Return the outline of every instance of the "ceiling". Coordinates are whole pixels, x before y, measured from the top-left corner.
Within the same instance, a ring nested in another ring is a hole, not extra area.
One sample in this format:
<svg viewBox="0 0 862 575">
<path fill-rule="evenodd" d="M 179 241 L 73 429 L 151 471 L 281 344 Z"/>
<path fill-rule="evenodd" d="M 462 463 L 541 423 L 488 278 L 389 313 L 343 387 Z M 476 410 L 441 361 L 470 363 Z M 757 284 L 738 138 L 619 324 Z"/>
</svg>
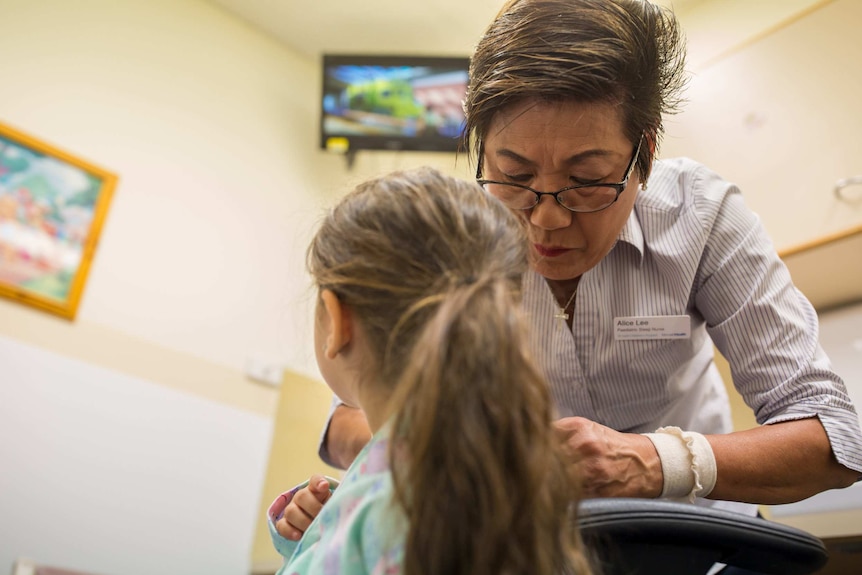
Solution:
<svg viewBox="0 0 862 575">
<path fill-rule="evenodd" d="M 503 3 L 502 0 L 209 0 L 214 4 L 243 19 L 300 53 L 315 59 L 324 54 L 383 54 L 400 53 L 414 55 L 462 56 L 471 54 L 474 45 Z M 706 0 L 657 0 L 658 4 L 671 5 L 678 11 Z"/>
</svg>

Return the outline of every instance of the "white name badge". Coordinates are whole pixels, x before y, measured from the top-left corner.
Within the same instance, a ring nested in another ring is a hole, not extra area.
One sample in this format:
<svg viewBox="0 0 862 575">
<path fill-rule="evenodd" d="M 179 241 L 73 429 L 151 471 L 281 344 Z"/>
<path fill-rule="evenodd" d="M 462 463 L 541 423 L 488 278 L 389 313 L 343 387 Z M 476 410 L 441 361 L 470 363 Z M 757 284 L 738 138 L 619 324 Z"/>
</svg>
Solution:
<svg viewBox="0 0 862 575">
<path fill-rule="evenodd" d="M 614 318 L 614 326 L 615 340 L 642 340 L 665 339 L 690 339 L 691 332 L 690 316 L 685 315 L 678 316 L 654 316 L 620 317 Z"/>
</svg>

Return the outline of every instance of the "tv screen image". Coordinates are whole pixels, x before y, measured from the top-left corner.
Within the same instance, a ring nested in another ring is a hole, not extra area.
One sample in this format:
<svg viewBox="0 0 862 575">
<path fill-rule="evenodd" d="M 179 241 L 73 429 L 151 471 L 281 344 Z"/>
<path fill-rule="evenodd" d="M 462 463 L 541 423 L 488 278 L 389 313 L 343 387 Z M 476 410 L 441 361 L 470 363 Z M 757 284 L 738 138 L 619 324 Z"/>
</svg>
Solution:
<svg viewBox="0 0 862 575">
<path fill-rule="evenodd" d="M 467 88 L 469 59 L 452 57 L 339 56 L 329 55 L 323 59 L 323 89 L 321 113 L 321 147 L 332 151 L 383 150 L 457 151 L 464 124 L 463 102 Z"/>
</svg>

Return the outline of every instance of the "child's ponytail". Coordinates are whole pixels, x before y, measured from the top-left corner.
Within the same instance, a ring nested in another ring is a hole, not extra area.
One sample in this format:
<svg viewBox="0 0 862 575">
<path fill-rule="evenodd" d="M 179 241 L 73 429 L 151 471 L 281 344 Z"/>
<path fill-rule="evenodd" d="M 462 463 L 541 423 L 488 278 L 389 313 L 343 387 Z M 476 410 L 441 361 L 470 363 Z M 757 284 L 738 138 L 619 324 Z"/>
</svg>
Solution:
<svg viewBox="0 0 862 575">
<path fill-rule="evenodd" d="M 552 427 L 552 402 L 547 386 L 527 353 L 528 344 L 512 279 L 487 274 L 452 278 L 438 301 L 427 300 L 436 310 L 417 340 L 393 401 L 401 405 L 394 426 L 393 472 L 400 501 L 407 513 L 410 527 L 405 550 L 405 574 L 538 573 L 561 573 L 573 571 L 576 535 L 573 516 L 561 510 L 570 509 L 577 495 Z M 404 453 L 401 457 L 399 441 L 403 441 Z"/>
</svg>

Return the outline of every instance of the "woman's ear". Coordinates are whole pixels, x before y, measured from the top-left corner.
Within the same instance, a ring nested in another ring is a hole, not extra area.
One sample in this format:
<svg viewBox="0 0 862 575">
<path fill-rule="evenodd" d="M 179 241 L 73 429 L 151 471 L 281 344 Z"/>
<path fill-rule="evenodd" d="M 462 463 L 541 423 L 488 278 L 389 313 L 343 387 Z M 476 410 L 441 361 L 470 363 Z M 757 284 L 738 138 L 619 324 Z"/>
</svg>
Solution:
<svg viewBox="0 0 862 575">
<path fill-rule="evenodd" d="M 352 320 L 350 310 L 342 303 L 334 292 L 328 289 L 323 289 L 320 295 L 326 313 L 323 319 L 327 333 L 325 343 L 324 354 L 326 358 L 333 359 L 352 339 Z"/>
<path fill-rule="evenodd" d="M 645 137 L 648 145 L 650 162 L 651 162 L 655 159 L 656 145 L 656 135 L 653 131 L 649 131 L 645 133 Z"/>
</svg>

